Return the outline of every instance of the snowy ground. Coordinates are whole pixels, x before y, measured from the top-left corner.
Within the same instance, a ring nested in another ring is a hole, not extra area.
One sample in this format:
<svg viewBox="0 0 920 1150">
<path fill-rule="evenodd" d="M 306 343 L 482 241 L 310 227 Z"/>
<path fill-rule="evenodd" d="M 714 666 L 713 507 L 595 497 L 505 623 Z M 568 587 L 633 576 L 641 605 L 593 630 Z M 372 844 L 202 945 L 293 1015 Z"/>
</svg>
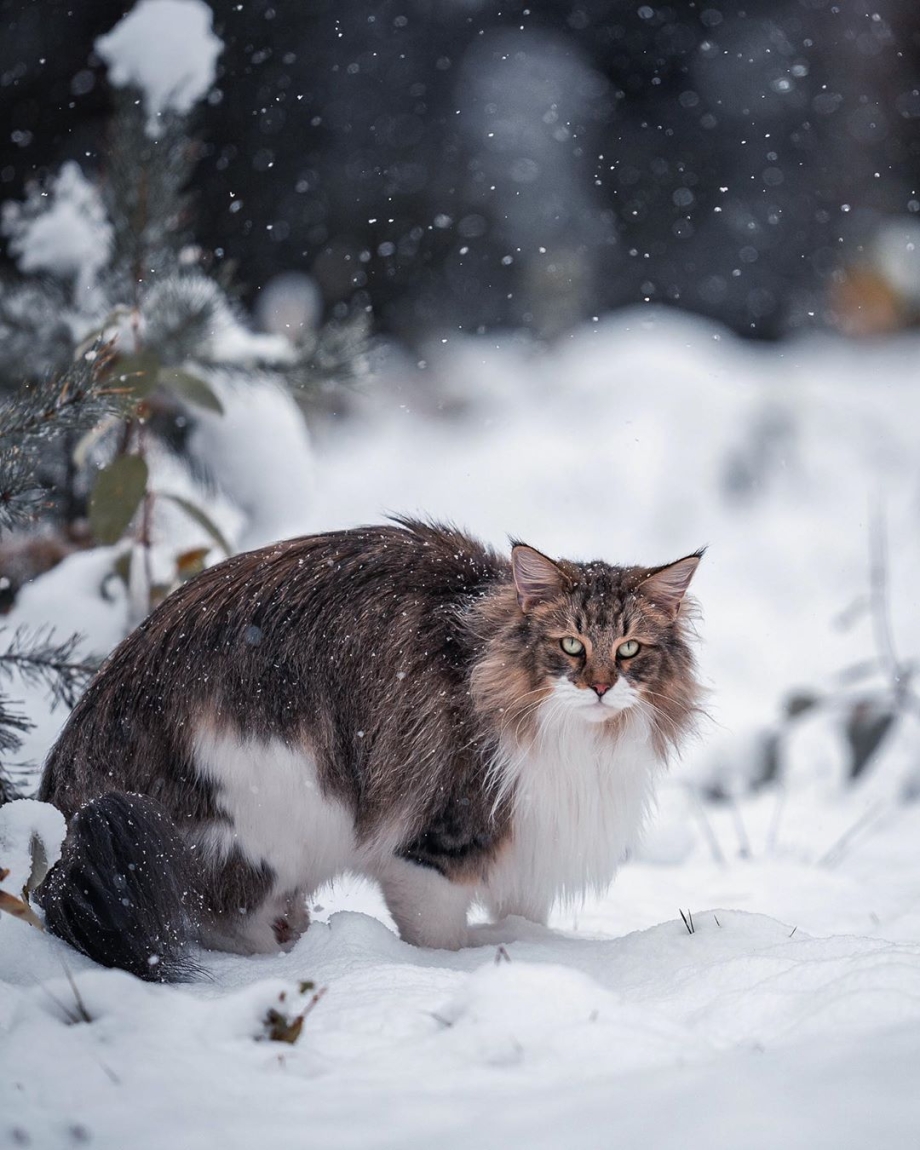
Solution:
<svg viewBox="0 0 920 1150">
<path fill-rule="evenodd" d="M 149 987 L 120 972 L 100 971 L 29 927 L 8 920 L 0 933 L 0 963 L 8 981 L 0 1006 L 3 1125 L 25 1131 L 37 1148 L 87 1143 L 100 1147 L 240 1147 L 260 1145 L 370 1146 L 687 1147 L 916 1147 L 920 1105 L 916 1089 L 920 1036 L 920 911 L 915 868 L 920 812 L 912 808 L 833 869 L 813 862 L 811 844 L 793 844 L 718 868 L 701 848 L 680 866 L 628 865 L 610 896 L 576 915 L 561 912 L 549 931 L 516 921 L 482 931 L 481 945 L 456 954 L 419 951 L 400 942 L 381 921 L 372 891 L 346 888 L 334 893 L 294 953 L 278 959 L 209 958 L 213 981 L 189 988 Z M 270 1007 L 297 1014 L 303 978 L 328 988 L 293 1046 L 259 1039 Z M 75 993 L 61 972 L 66 962 L 92 1022 L 67 1023 Z M 694 912 L 692 936 L 675 912 L 677 905 Z M 743 809 L 752 834 L 760 829 L 752 807 Z"/>
<path fill-rule="evenodd" d="M 870 506 L 885 507 L 891 556 L 889 608 L 900 659 L 920 656 L 915 570 L 920 557 L 918 340 L 859 346 L 827 341 L 755 350 L 686 317 L 626 314 L 539 356 L 515 342 L 451 341 L 395 384 L 359 398 L 357 419 L 317 435 L 316 490 L 305 500 L 288 484 L 284 522 L 310 529 L 376 519 L 388 509 L 452 517 L 498 544 L 511 532 L 552 553 L 660 563 L 710 543 L 695 589 L 704 610 L 704 668 L 713 688 L 713 722 L 670 777 L 645 845 L 604 898 L 557 912 L 548 931 L 517 921 L 479 929 L 478 946 L 453 954 L 416 950 L 395 938 L 374 890 L 346 882 L 317 895 L 316 921 L 292 953 L 276 960 L 205 956 L 211 979 L 190 987 L 151 987 L 92 964 L 9 917 L 0 924 L 0 1142 L 39 1147 L 250 1147 L 256 1145 L 501 1147 L 914 1147 L 920 1137 L 920 805 L 903 799 L 920 777 L 920 733 L 910 717 L 898 722 L 856 787 L 847 787 L 846 713 L 854 696 L 885 701 L 886 684 L 867 601 Z M 114 641 L 128 607 L 97 598 L 99 556 L 83 557 L 35 584 L 18 617 L 69 619 L 101 647 Z M 742 794 L 787 693 L 806 686 L 828 700 L 784 731 L 778 746 L 782 786 Z M 301 979 L 327 988 L 294 1045 L 262 1040 L 265 1012 L 299 1013 Z M 255 514 L 270 498 L 265 475 L 290 465 L 298 479 L 304 469 L 268 434 L 253 469 Z M 734 804 L 705 803 L 700 786 L 717 779 L 740 795 Z M 76 999 L 65 965 L 92 1021 L 70 1023 Z M 241 425 L 258 448 L 258 411 Z M 53 736 L 53 719 L 42 722 L 33 750 Z M 210 451 L 220 451 L 221 430 L 211 428 Z M 692 912 L 691 935 L 677 911 Z"/>
</svg>

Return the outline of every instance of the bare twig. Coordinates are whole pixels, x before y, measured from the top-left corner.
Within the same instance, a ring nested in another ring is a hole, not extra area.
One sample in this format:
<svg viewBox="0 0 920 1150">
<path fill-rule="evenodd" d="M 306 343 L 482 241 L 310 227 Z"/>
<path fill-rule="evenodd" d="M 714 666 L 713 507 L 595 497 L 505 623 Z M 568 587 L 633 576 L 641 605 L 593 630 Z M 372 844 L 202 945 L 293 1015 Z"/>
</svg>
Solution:
<svg viewBox="0 0 920 1150">
<path fill-rule="evenodd" d="M 819 866 L 833 867 L 839 863 L 848 851 L 859 834 L 868 826 L 877 821 L 885 812 L 885 805 L 880 800 L 873 803 L 832 845 L 818 861 Z"/>
<path fill-rule="evenodd" d="M 309 1015 L 327 993 L 328 987 L 323 986 L 317 989 L 312 995 L 309 1001 L 302 1012 L 302 1017 L 304 1018 Z"/>
<path fill-rule="evenodd" d="M 785 787 L 777 782 L 776 787 L 776 799 L 766 839 L 765 849 L 770 854 L 775 854 L 781 819 L 785 809 L 786 793 Z"/>
<path fill-rule="evenodd" d="M 693 799 L 694 811 L 700 824 L 714 860 L 721 867 L 726 867 L 726 859 L 719 845 L 718 840 L 707 817 L 695 787 L 690 786 L 689 789 Z"/>
<path fill-rule="evenodd" d="M 877 501 L 870 517 L 870 612 L 875 642 L 890 681 L 896 707 L 902 710 L 909 694 L 910 682 L 909 671 L 900 660 L 895 649 L 891 621 L 888 570 L 888 549 L 886 520 L 881 502 Z"/>
<path fill-rule="evenodd" d="M 739 853 L 740 857 L 747 859 L 752 857 L 752 851 L 750 841 L 746 829 L 741 811 L 737 801 L 733 795 L 729 795 L 728 802 L 731 811 L 739 845 Z"/>
</svg>

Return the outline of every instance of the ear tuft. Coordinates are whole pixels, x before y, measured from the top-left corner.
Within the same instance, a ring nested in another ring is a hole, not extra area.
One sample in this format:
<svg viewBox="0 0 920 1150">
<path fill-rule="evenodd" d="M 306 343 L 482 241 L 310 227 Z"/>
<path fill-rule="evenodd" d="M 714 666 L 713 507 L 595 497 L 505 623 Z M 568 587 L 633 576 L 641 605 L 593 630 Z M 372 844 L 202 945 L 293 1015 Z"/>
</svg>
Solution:
<svg viewBox="0 0 920 1150">
<path fill-rule="evenodd" d="M 684 595 L 706 549 L 700 550 L 669 565 L 654 570 L 639 584 L 639 591 L 647 598 L 656 604 L 662 606 L 676 616 L 679 611 Z"/>
<path fill-rule="evenodd" d="M 529 546 L 518 544 L 513 547 L 511 556 L 513 577 L 520 606 L 525 613 L 538 604 L 553 599 L 570 588 L 571 583 L 568 577 L 552 560 Z"/>
</svg>

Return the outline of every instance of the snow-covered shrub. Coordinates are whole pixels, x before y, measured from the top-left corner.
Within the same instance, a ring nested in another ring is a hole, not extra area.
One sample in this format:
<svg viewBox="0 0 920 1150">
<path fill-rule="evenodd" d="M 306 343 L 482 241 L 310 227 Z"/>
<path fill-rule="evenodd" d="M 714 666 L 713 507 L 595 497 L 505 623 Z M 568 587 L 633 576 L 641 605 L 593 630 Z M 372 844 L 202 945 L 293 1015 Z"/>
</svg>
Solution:
<svg viewBox="0 0 920 1150">
<path fill-rule="evenodd" d="M 368 320 L 363 308 L 338 316 L 328 325 L 303 324 L 298 330 L 259 335 L 250 328 L 223 275 L 215 274 L 211 258 L 193 243 L 188 189 L 197 152 L 187 117 L 212 86 L 221 45 L 211 28 L 211 9 L 199 0 L 143 0 L 95 45 L 107 65 L 117 101 L 103 177 L 91 176 L 72 161 L 29 191 L 24 202 L 3 205 L 1 226 L 21 276 L 0 287 L 0 387 L 63 371 L 93 344 L 107 346 L 101 382 L 121 395 L 121 410 L 77 440 L 69 436 L 40 460 L 43 481 L 54 493 L 41 509 L 41 518 L 74 545 L 113 545 L 128 537 L 141 546 L 118 567 L 140 596 L 136 612 L 206 560 L 206 552 L 218 554 L 233 549 L 228 522 L 212 517 L 201 481 L 213 467 L 192 449 L 194 428 L 203 414 L 222 415 L 229 390 L 254 387 L 302 391 L 331 376 L 340 379 L 363 369 Z M 175 523 L 177 511 L 193 522 L 197 534 L 190 547 L 177 542 L 171 570 L 151 561 L 149 550 L 163 533 L 163 517 Z M 163 458 L 180 459 L 198 482 L 175 482 L 176 467 Z M 156 510 L 163 494 L 171 495 L 171 513 Z M 293 403 L 288 403 L 290 419 L 299 419 Z"/>
<path fill-rule="evenodd" d="M 212 12 L 202 0 L 141 0 L 95 47 L 108 66 L 115 104 L 103 172 L 90 172 L 73 161 L 28 190 L 23 202 L 2 205 L 0 227 L 20 274 L 0 285 L 0 390 L 12 397 L 0 413 L 0 528 L 10 531 L 0 542 L 0 610 L 10 610 L 21 586 L 82 550 L 97 550 L 106 571 L 94 573 L 95 594 L 121 611 L 120 631 L 127 630 L 176 584 L 232 551 L 302 527 L 281 489 L 292 489 L 302 504 L 310 498 L 311 454 L 300 401 L 321 383 L 340 382 L 365 370 L 369 319 L 364 307 L 345 309 L 324 325 L 315 313 L 282 330 L 256 333 L 234 296 L 228 273 L 194 243 L 190 186 L 198 150 L 188 118 L 212 86 L 221 45 L 211 28 Z M 19 713 L 0 711 L 0 731 L 11 732 L 1 751 L 13 750 Z M 113 641 L 106 629 L 100 656 Z"/>
</svg>

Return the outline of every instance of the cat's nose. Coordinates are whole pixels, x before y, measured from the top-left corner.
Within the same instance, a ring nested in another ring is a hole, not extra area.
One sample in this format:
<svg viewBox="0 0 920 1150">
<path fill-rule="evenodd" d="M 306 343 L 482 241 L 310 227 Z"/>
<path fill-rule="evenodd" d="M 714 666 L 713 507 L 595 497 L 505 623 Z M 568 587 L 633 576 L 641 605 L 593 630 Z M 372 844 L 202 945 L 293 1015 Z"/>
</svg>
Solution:
<svg viewBox="0 0 920 1150">
<path fill-rule="evenodd" d="M 597 683 L 597 682 L 591 685 L 594 690 L 600 699 L 610 688 L 610 684 L 604 683 Z"/>
</svg>

